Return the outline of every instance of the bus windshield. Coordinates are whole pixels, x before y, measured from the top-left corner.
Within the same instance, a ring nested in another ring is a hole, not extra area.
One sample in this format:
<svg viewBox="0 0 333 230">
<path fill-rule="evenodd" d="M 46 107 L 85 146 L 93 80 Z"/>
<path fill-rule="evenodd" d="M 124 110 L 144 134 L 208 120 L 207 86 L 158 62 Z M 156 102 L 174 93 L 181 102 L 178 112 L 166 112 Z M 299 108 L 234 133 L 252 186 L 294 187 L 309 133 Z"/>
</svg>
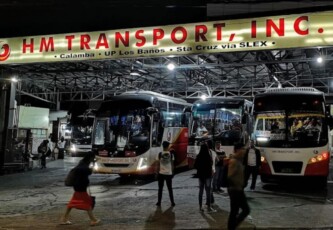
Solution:
<svg viewBox="0 0 333 230">
<path fill-rule="evenodd" d="M 146 108 L 150 106 L 147 102 L 136 100 L 128 100 L 119 102 L 121 101 L 108 102 L 105 110 L 99 113 L 95 123 L 94 144 L 97 145 L 105 145 L 122 152 L 125 148 L 128 150 L 136 150 L 137 154 L 142 153 L 149 148 L 150 119 L 146 112 Z"/>
<path fill-rule="evenodd" d="M 196 138 L 200 138 L 206 135 L 212 135 L 216 138 L 220 139 L 223 145 L 231 145 L 235 142 L 239 142 L 242 135 L 242 126 L 241 122 L 242 112 L 242 107 L 238 105 L 234 105 L 212 104 L 201 104 L 193 108 L 193 116 L 194 120 L 191 129 L 191 136 L 195 136 Z"/>
<path fill-rule="evenodd" d="M 294 96 L 295 99 L 289 95 L 289 99 L 287 101 L 288 95 L 260 98 L 255 102 L 256 116 L 255 128 L 254 132 L 255 138 L 259 147 L 276 147 L 280 148 L 311 147 L 315 147 L 324 146 L 328 142 L 327 133 L 328 131 L 324 113 L 322 100 L 319 98 L 307 96 Z"/>
<path fill-rule="evenodd" d="M 86 117 L 88 118 L 77 117 L 72 123 L 72 128 L 71 139 L 72 143 L 77 144 L 91 145 L 92 132 L 94 117 Z"/>
</svg>

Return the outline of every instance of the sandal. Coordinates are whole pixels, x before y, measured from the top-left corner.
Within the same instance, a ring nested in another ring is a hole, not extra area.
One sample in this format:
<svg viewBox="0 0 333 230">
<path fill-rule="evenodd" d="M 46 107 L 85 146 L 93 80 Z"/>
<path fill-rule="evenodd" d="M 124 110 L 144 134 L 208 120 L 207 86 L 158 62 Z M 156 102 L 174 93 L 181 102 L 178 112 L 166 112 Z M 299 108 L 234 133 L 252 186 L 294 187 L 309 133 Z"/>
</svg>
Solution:
<svg viewBox="0 0 333 230">
<path fill-rule="evenodd" d="M 72 225 L 72 222 L 68 220 L 66 221 L 64 221 L 59 224 L 61 225 Z"/>
<path fill-rule="evenodd" d="M 96 219 L 95 221 L 91 221 L 90 224 L 90 226 L 94 226 L 98 225 L 101 221 L 100 219 Z"/>
</svg>

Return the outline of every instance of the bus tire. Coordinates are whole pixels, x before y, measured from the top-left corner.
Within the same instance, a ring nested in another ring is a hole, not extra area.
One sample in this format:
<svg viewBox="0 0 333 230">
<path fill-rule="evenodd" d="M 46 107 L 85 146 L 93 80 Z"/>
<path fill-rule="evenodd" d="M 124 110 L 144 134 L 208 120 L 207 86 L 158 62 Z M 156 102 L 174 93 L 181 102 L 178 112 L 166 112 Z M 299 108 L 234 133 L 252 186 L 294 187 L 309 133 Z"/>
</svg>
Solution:
<svg viewBox="0 0 333 230">
<path fill-rule="evenodd" d="M 260 175 L 261 181 L 263 183 L 268 183 L 269 182 L 268 177 L 269 176 L 264 175 Z"/>
<path fill-rule="evenodd" d="M 322 188 L 326 188 L 327 186 L 327 178 L 328 180 L 327 176 L 324 176 L 317 178 L 317 182 L 320 187 Z"/>
</svg>

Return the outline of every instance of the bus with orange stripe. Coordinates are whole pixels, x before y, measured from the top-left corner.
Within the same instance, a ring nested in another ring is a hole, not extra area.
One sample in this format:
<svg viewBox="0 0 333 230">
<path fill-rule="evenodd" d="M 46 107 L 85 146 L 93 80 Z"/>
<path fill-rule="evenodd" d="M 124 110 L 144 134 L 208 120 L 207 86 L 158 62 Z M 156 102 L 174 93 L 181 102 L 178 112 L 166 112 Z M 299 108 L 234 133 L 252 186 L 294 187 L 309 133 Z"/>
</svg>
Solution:
<svg viewBox="0 0 333 230">
<path fill-rule="evenodd" d="M 95 173 L 119 174 L 120 176 L 135 175 L 150 175 L 155 173 L 157 162 L 156 160 L 158 155 L 162 150 L 162 142 L 167 140 L 170 144 L 170 151 L 173 151 L 175 155 L 175 167 L 187 166 L 188 122 L 190 114 L 183 112 L 192 105 L 184 100 L 148 91 L 129 91 L 113 97 L 103 102 L 96 114 L 93 131 L 93 145 L 92 149 L 96 156 L 96 161 L 93 169 Z"/>
<path fill-rule="evenodd" d="M 329 132 L 329 124 L 331 119 L 329 115 L 329 109 L 325 104 L 325 100 L 324 93 L 313 88 L 305 87 L 299 88 L 278 88 L 268 89 L 265 93 L 257 94 L 254 99 L 253 115 L 255 116 L 255 123 L 253 137 L 256 143 L 256 147 L 261 151 L 261 178 L 262 182 L 268 182 L 272 180 L 287 178 L 312 178 L 317 182 L 325 186 L 329 172 L 329 166 L 331 147 L 331 140 Z"/>
</svg>

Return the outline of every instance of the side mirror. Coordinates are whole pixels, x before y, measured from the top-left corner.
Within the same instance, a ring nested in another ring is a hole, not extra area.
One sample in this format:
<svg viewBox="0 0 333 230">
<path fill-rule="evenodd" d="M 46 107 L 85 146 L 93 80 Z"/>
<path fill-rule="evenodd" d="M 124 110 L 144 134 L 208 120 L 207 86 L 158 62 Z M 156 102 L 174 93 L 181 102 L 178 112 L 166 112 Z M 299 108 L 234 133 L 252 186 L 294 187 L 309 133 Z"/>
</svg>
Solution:
<svg viewBox="0 0 333 230">
<path fill-rule="evenodd" d="M 183 109 L 183 113 L 191 113 L 192 112 L 192 108 L 188 106 Z"/>
<path fill-rule="evenodd" d="M 247 123 L 247 119 L 245 118 L 247 118 L 247 114 L 243 114 L 243 115 L 241 120 L 242 124 L 246 124 Z"/>
<path fill-rule="evenodd" d="M 150 115 L 157 113 L 158 113 L 158 109 L 154 107 L 148 107 L 146 110 L 147 114 Z"/>
</svg>

